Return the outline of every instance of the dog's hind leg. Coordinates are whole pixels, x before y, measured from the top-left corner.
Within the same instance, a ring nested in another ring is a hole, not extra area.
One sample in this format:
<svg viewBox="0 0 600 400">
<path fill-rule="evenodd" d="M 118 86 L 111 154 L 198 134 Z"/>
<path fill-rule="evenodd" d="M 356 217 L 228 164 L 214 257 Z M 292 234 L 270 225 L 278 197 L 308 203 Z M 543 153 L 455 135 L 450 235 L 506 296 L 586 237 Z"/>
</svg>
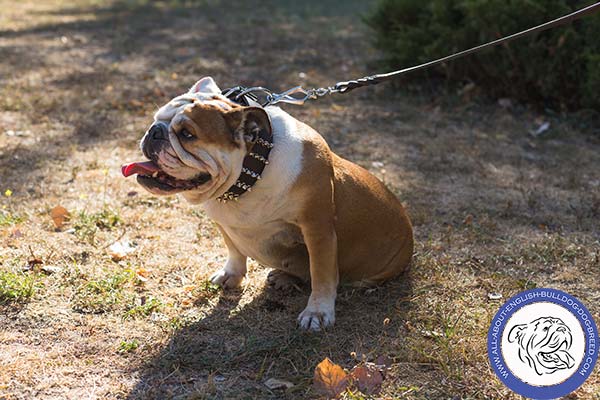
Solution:
<svg viewBox="0 0 600 400">
<path fill-rule="evenodd" d="M 287 291 L 291 291 L 295 290 L 303 293 L 302 287 L 305 286 L 308 280 L 304 280 L 296 276 L 279 269 L 275 269 L 270 271 L 267 277 L 267 283 L 272 287 L 278 290 Z"/>
</svg>

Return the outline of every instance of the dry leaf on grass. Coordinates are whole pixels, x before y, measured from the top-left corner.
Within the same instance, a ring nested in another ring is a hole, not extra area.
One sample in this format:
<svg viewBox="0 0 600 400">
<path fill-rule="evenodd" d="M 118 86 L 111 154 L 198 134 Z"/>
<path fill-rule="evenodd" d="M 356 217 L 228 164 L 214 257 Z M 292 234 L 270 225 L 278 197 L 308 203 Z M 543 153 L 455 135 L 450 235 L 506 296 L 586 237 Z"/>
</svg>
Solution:
<svg viewBox="0 0 600 400">
<path fill-rule="evenodd" d="M 473 221 L 474 218 L 472 214 L 469 214 L 464 218 L 463 223 L 465 225 L 472 225 Z"/>
<path fill-rule="evenodd" d="M 33 256 L 31 257 L 33 258 L 28 259 L 27 264 L 23 267 L 23 271 L 36 271 L 40 268 L 37 266 L 44 264 L 43 260 L 37 257 Z"/>
<path fill-rule="evenodd" d="M 329 358 L 325 358 L 315 369 L 314 380 L 313 384 L 316 390 L 325 394 L 330 398 L 337 398 L 350 384 L 364 394 L 369 395 L 377 394 L 381 389 L 384 378 L 383 372 L 391 361 L 386 357 L 379 357 L 380 365 L 368 362 L 355 366 L 350 373 L 346 373 L 339 365 L 333 363 Z"/>
<path fill-rule="evenodd" d="M 326 358 L 315 367 L 313 384 L 316 390 L 324 393 L 333 398 L 337 397 L 341 393 L 347 388 L 349 382 L 348 375 L 339 365 L 333 363 L 329 358 Z"/>
<path fill-rule="evenodd" d="M 50 215 L 52 219 L 56 229 L 59 230 L 63 227 L 65 222 L 68 220 L 69 216 L 69 211 L 65 208 L 59 205 L 55 207 L 51 210 Z"/>
<path fill-rule="evenodd" d="M 15 229 L 11 231 L 9 237 L 13 239 L 19 239 L 23 237 L 24 236 L 22 232 L 17 228 L 15 228 Z"/>
<path fill-rule="evenodd" d="M 383 369 L 389 368 L 392 365 L 393 361 L 388 357 L 384 355 L 381 355 L 375 359 L 374 363 L 378 368 Z"/>
<path fill-rule="evenodd" d="M 355 387 L 363 393 L 366 394 L 377 394 L 380 390 L 384 379 L 382 374 L 375 365 L 369 363 L 369 364 L 362 365 L 354 367 L 350 374 L 349 374 Z"/>
<path fill-rule="evenodd" d="M 147 281 L 148 276 L 150 275 L 150 271 L 142 267 L 139 267 L 135 269 L 135 271 L 137 278 L 143 281 Z"/>
</svg>

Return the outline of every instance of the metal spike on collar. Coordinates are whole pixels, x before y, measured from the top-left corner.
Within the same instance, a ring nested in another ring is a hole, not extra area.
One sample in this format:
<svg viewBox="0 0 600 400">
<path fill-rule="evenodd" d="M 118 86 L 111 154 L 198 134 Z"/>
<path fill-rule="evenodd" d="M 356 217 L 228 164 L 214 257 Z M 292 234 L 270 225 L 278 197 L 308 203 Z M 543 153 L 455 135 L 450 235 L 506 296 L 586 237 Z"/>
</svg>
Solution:
<svg viewBox="0 0 600 400">
<path fill-rule="evenodd" d="M 219 203 L 226 203 L 231 200 L 236 200 L 237 202 L 237 199 L 239 196 L 229 191 L 220 196 L 216 198 Z"/>
<path fill-rule="evenodd" d="M 258 180 L 262 179 L 261 178 L 260 174 L 257 173 L 247 168 L 243 167 L 242 170 L 242 172 Z"/>
<path fill-rule="evenodd" d="M 258 138 L 256 142 L 261 145 L 270 149 L 273 148 L 273 144 L 261 138 Z"/>
<path fill-rule="evenodd" d="M 266 165 L 270 164 L 269 163 L 269 161 L 261 155 L 252 152 L 248 154 L 250 155 L 250 156 L 258 160 Z"/>
</svg>

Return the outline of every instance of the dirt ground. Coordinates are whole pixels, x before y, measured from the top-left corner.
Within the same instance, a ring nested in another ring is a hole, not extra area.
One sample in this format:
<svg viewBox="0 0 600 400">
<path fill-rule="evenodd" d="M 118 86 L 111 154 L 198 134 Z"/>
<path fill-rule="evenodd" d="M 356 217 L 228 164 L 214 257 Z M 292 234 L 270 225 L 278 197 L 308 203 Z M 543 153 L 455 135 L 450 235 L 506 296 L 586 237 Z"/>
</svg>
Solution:
<svg viewBox="0 0 600 400">
<path fill-rule="evenodd" d="M 573 117 L 536 113 L 513 102 L 493 103 L 470 99 L 470 91 L 445 97 L 393 91 L 390 86 L 364 89 L 286 110 L 322 133 L 335 152 L 371 170 L 393 190 L 406 206 L 415 228 L 416 252 L 411 273 L 375 289 L 340 289 L 335 328 L 311 335 L 297 330 L 296 317 L 307 301 L 308 291 L 284 294 L 265 287 L 266 270 L 252 261 L 241 291 L 224 292 L 207 283 L 207 277 L 225 261 L 226 250 L 214 224 L 198 209 L 177 198 L 155 198 L 119 174 L 122 163 L 141 159 L 138 142 L 158 107 L 208 74 L 222 86 L 263 85 L 279 91 L 297 85 L 318 86 L 373 73 L 377 53 L 369 46 L 369 34 L 359 18 L 374 2 L 294 1 L 98 1 L 0 1 L 0 399 L 240 399 L 269 398 L 306 399 L 319 397 L 312 387 L 313 369 L 326 356 L 346 369 L 384 355 L 393 361 L 378 398 L 421 399 L 518 399 L 496 379 L 487 361 L 485 340 L 490 321 L 504 300 L 528 287 L 553 287 L 576 295 L 600 322 L 600 127 L 583 114 Z M 600 399 L 600 374 L 597 369 L 571 399 Z M 130 243 L 134 251 L 118 262 L 111 259 L 109 247 L 116 241 Z M 57 205 L 69 210 L 70 218 L 57 230 L 50 214 Z M 290 390 L 270 390 L 263 383 L 273 377 L 294 383 Z M 551 129 L 537 137 L 530 133 L 546 121 Z M 345 399 L 369 398 L 348 390 Z M 490 300 L 490 294 L 502 294 L 501 300 Z"/>
</svg>

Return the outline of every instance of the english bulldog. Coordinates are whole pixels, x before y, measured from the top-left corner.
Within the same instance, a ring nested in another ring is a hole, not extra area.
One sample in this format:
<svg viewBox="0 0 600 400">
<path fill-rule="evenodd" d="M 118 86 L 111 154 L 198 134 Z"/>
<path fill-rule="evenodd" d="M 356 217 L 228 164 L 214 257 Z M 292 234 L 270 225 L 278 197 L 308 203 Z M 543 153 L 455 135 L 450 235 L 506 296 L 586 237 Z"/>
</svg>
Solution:
<svg viewBox="0 0 600 400">
<path fill-rule="evenodd" d="M 509 343 L 515 343 L 518 347 L 518 352 L 520 360 L 530 366 L 538 375 L 551 374 L 559 370 L 572 368 L 575 364 L 574 359 L 569 352 L 572 344 L 572 336 L 570 328 L 559 318 L 546 317 L 542 317 L 534 320 L 527 324 L 518 324 L 510 329 L 508 339 Z"/>
<path fill-rule="evenodd" d="M 247 271 L 247 257 L 252 258 L 264 266 L 274 269 L 269 276 L 270 283 L 281 287 L 293 277 L 310 282 L 311 291 L 306 308 L 299 314 L 298 321 L 301 328 L 317 331 L 334 324 L 336 291 L 340 281 L 363 284 L 374 284 L 399 275 L 408 268 L 413 252 L 413 237 L 411 223 L 402 205 L 383 183 L 365 169 L 333 153 L 319 133 L 275 106 L 259 107 L 242 106 L 226 98 L 211 77 L 204 77 L 186 93 L 173 99 L 157 111 L 152 124 L 141 141 L 141 149 L 148 161 L 123 165 L 124 176 L 136 174 L 138 183 L 154 195 L 172 195 L 179 192 L 191 204 L 201 204 L 207 215 L 217 224 L 228 250 L 228 257 L 224 266 L 209 279 L 226 289 L 240 286 Z"/>
</svg>

